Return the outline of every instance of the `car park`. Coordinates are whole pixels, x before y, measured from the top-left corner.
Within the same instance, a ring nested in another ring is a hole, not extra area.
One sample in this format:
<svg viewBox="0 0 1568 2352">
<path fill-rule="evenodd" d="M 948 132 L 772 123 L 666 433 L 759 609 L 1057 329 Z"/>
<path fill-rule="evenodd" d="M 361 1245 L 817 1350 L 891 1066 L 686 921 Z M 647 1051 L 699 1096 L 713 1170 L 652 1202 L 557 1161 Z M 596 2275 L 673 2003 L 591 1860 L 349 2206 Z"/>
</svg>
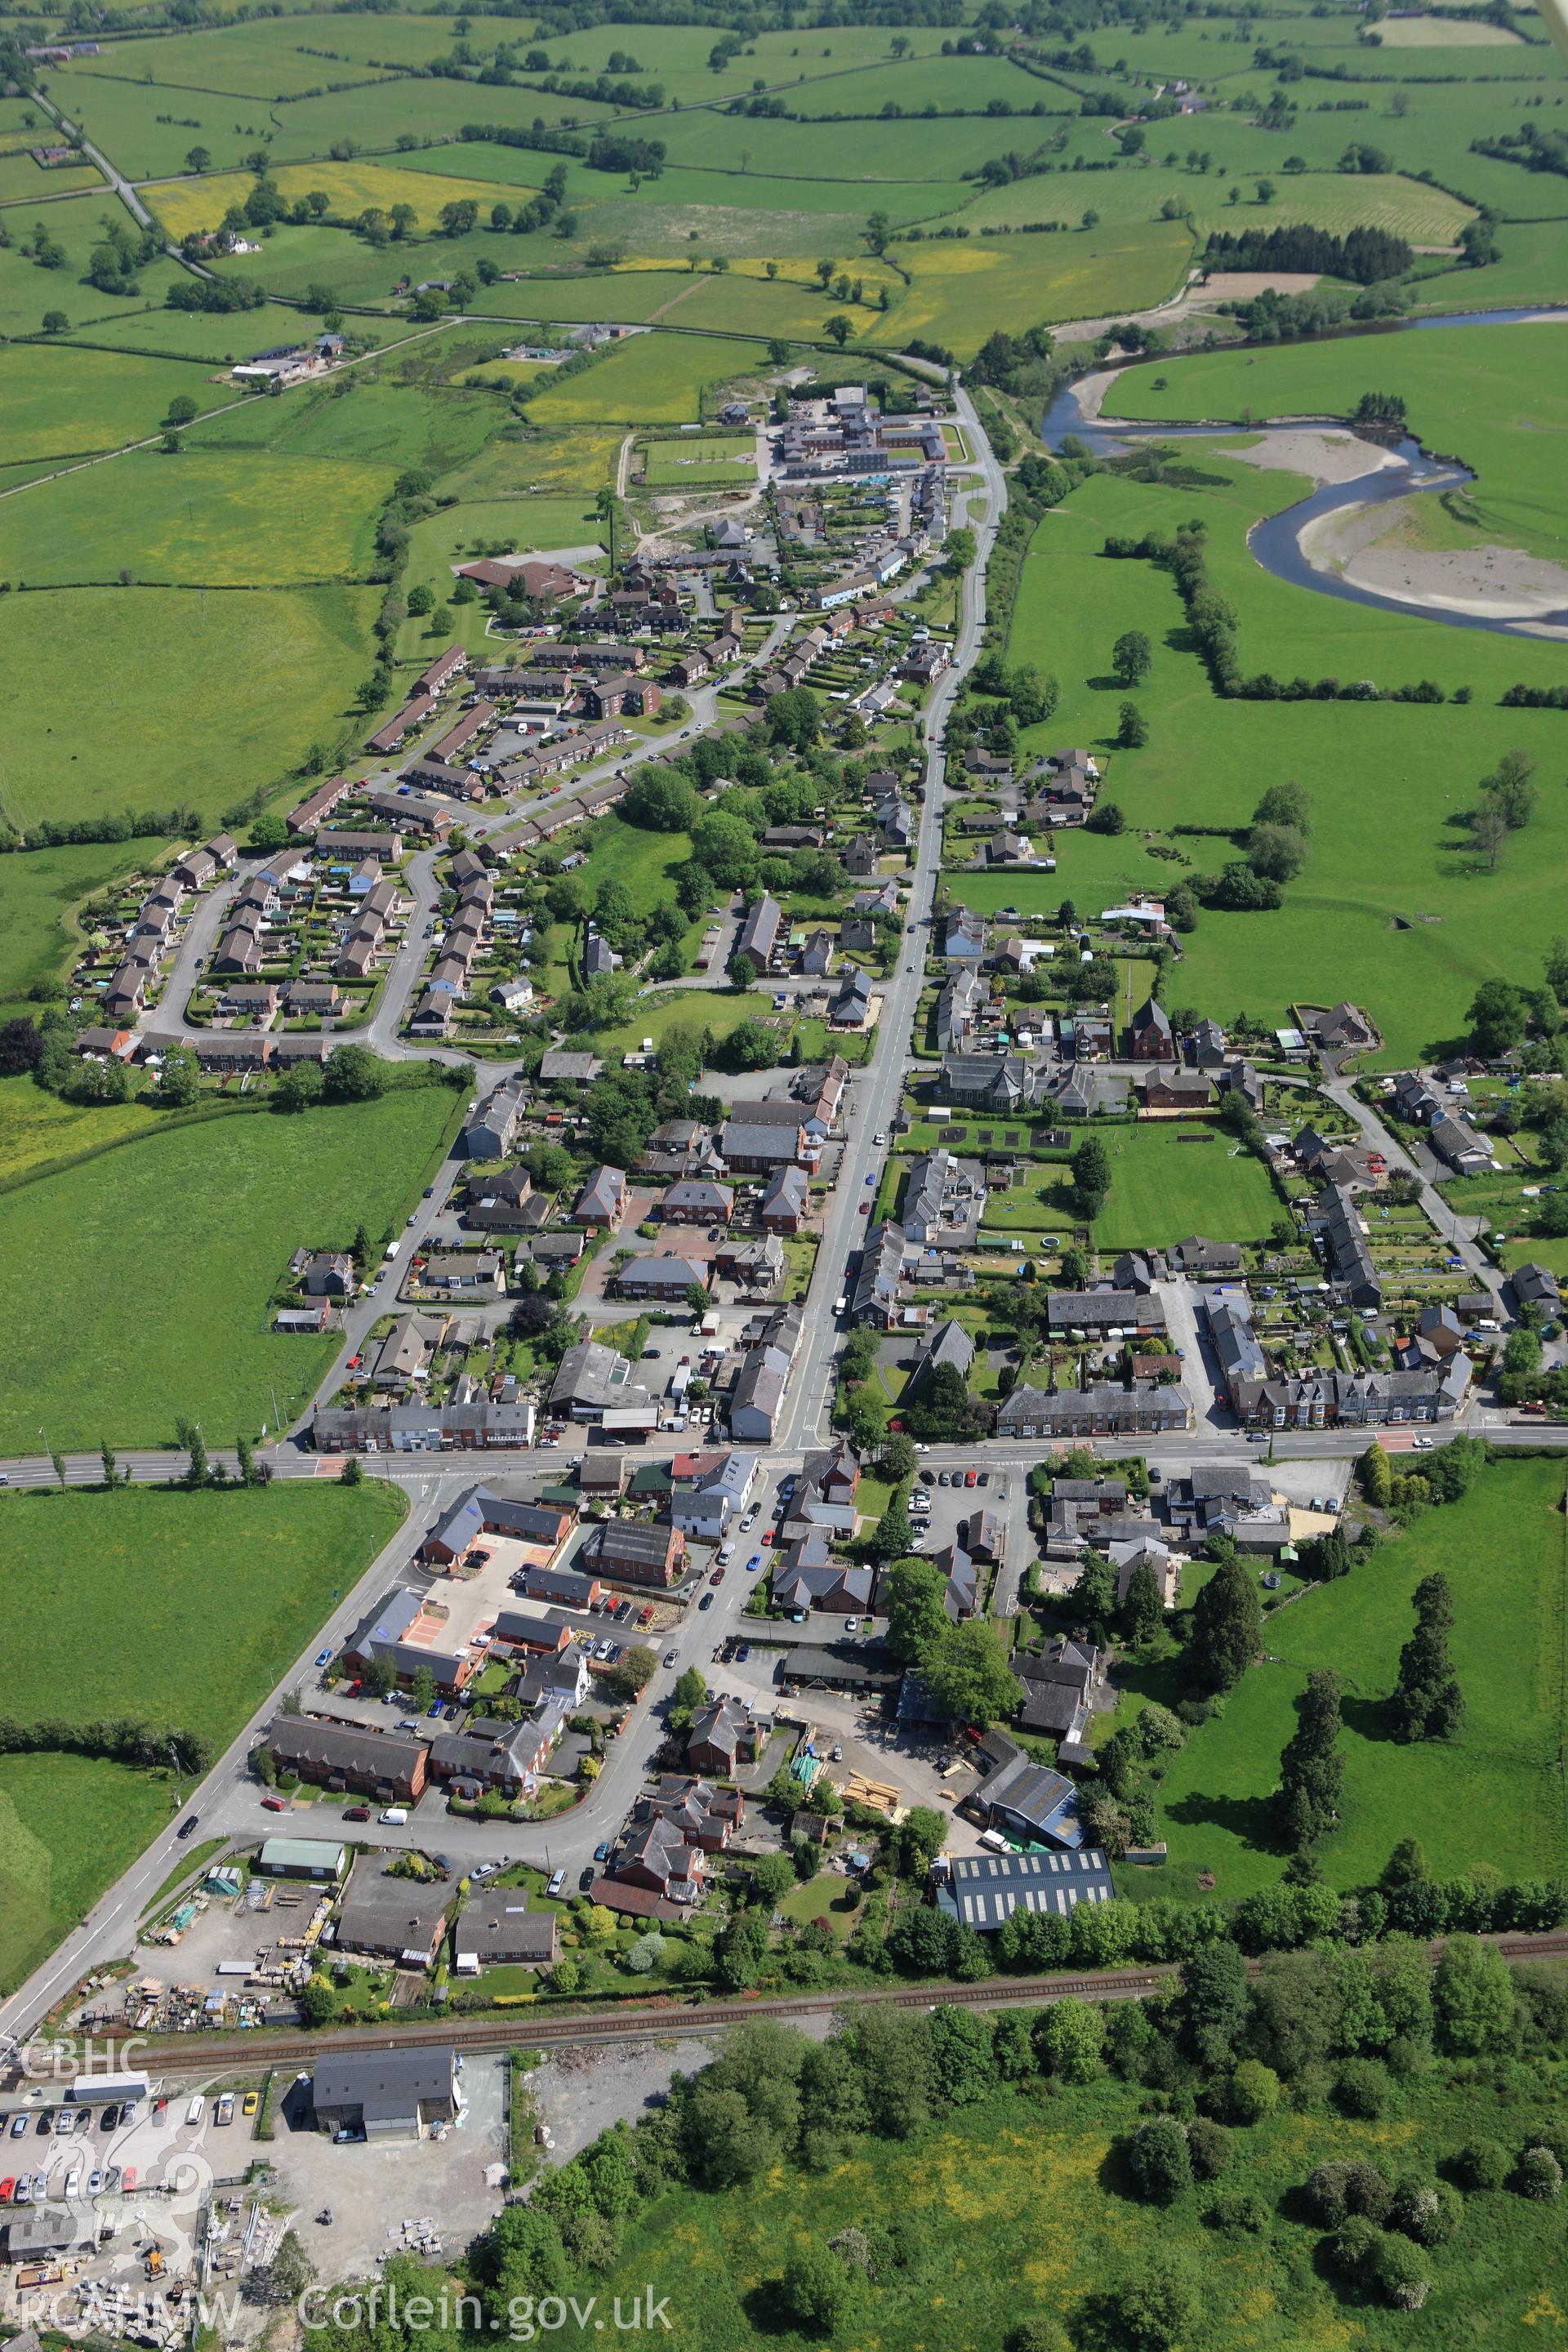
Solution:
<svg viewBox="0 0 1568 2352">
<path fill-rule="evenodd" d="M 919 1473 L 921 1484 L 925 1487 L 929 1488 L 936 1485 L 936 1475 L 928 1469 L 923 1469 Z"/>
<path fill-rule="evenodd" d="M 17 2137 L 24 2137 L 26 2129 L 27 2117 L 25 2113 L 19 2113 L 13 2118 L 10 2128 L 11 2136 Z"/>
<path fill-rule="evenodd" d="M 963 1484 L 968 1488 L 973 1488 L 976 1486 L 978 1475 L 973 1468 L 964 1474 Z"/>
<path fill-rule="evenodd" d="M 944 1469 L 938 1473 L 938 1485 L 942 1487 L 947 1487 L 950 1484 L 950 1473 Z"/>
<path fill-rule="evenodd" d="M 11 2202 L 15 2194 L 16 2183 L 14 2177 L 7 2177 L 0 2180 L 0 2204 Z"/>
<path fill-rule="evenodd" d="M 247 2118 L 255 2116 L 259 2106 L 259 2094 L 253 2090 L 245 2094 L 242 2105 L 242 2113 Z"/>
</svg>

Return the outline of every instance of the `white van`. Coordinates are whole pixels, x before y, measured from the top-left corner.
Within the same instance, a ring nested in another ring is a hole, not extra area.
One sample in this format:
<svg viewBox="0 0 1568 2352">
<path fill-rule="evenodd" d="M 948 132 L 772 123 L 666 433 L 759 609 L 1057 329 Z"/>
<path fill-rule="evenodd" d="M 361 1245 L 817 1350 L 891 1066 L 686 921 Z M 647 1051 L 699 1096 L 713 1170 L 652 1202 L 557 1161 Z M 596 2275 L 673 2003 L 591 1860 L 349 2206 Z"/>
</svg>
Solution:
<svg viewBox="0 0 1568 2352">
<path fill-rule="evenodd" d="M 191 2099 L 186 2111 L 185 2121 L 187 2126 L 196 2126 L 202 2122 L 205 2112 L 205 2099 L 200 2094 Z"/>
<path fill-rule="evenodd" d="M 384 1255 L 384 1261 L 389 1262 L 396 1259 L 401 1252 L 401 1242 L 395 1240 L 386 1246 Z"/>
<path fill-rule="evenodd" d="M 979 1843 L 1000 1853 L 1007 1853 L 1014 1851 L 1012 1844 L 1000 1832 L 993 1828 L 988 1828 L 980 1833 Z"/>
<path fill-rule="evenodd" d="M 383 1810 L 379 1817 L 380 1822 L 384 1825 L 403 1825 L 407 1822 L 409 1816 L 407 1809 L 399 1805 Z"/>
</svg>

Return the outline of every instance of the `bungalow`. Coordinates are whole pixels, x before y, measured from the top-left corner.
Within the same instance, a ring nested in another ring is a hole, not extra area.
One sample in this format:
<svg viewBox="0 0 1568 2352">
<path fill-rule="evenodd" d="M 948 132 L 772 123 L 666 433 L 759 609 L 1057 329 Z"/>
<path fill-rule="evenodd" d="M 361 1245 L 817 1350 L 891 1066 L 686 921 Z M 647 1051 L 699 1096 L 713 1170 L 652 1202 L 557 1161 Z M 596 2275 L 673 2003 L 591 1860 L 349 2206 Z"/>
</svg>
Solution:
<svg viewBox="0 0 1568 2352">
<path fill-rule="evenodd" d="M 426 1537 L 420 1556 L 438 1565 L 448 1565 L 465 1556 L 481 1534 L 495 1533 L 553 1549 L 563 1540 L 573 1523 L 573 1513 L 559 1507 L 504 1497 L 483 1486 L 473 1488 Z M 596 1589 L 586 1580 L 569 1573 L 527 1568 L 518 1570 L 519 1580 L 542 1579 L 542 1585 L 527 1584 L 531 1598 L 559 1600 L 563 1604 L 588 1606 Z M 542 1589 L 558 1573 L 566 1575 L 574 1591 Z M 580 1600 L 574 1589 L 581 1586 L 588 1597 Z"/>
<path fill-rule="evenodd" d="M 446 1328 L 444 1319 L 410 1314 L 398 1318 L 382 1342 L 371 1377 L 372 1387 L 402 1390 L 408 1382 L 425 1378 Z"/>
<path fill-rule="evenodd" d="M 603 1060 L 592 1052 L 551 1048 L 542 1057 L 539 1072 L 541 1082 L 548 1086 L 564 1084 L 579 1086 L 590 1084 L 603 1073 Z"/>
<path fill-rule="evenodd" d="M 1188 1115 L 1207 1110 L 1213 1102 L 1210 1076 L 1201 1071 L 1165 1066 L 1151 1069 L 1134 1079 L 1133 1091 L 1142 1116 Z"/>
<path fill-rule="evenodd" d="M 433 1962 L 446 1926 L 446 1915 L 455 1895 L 450 1883 L 444 1879 L 426 1882 L 391 1874 L 367 1855 L 358 1861 L 342 1899 L 333 1935 L 334 1949 L 393 1961 L 403 1967 L 428 1968 Z"/>
<path fill-rule="evenodd" d="M 1243 1254 L 1239 1244 L 1214 1242 L 1194 1234 L 1178 1243 L 1166 1253 L 1170 1265 L 1185 1276 L 1201 1278 L 1239 1274 L 1242 1268 Z"/>
<path fill-rule="evenodd" d="M 506 1286 L 501 1255 L 493 1249 L 476 1252 L 437 1253 L 430 1255 L 418 1276 L 424 1288 L 487 1291 L 499 1297 Z"/>
<path fill-rule="evenodd" d="M 473 1891 L 455 1927 L 453 1938 L 456 1970 L 460 1975 L 470 1975 L 488 1966 L 521 1965 L 541 1968 L 552 1966 L 557 1955 L 557 1914 L 552 1910 L 530 1909 L 522 1888 Z"/>
<path fill-rule="evenodd" d="M 573 1222 L 597 1230 L 610 1231 L 617 1228 L 627 1209 L 627 1188 L 625 1174 L 621 1170 L 602 1164 L 592 1170 L 570 1213 Z"/>
</svg>

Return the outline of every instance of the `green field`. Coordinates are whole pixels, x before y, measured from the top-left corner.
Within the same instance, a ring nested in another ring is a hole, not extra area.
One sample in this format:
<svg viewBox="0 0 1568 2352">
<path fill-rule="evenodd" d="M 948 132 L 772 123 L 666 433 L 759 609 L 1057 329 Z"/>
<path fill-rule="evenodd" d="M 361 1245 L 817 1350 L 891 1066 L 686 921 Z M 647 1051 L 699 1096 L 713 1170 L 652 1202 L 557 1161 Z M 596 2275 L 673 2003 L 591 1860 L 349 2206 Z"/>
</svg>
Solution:
<svg viewBox="0 0 1568 2352">
<path fill-rule="evenodd" d="M 1279 1754 L 1297 1721 L 1292 1704 L 1312 1669 L 1332 1666 L 1345 1683 L 1342 1825 L 1316 1851 L 1330 1884 L 1345 1887 L 1374 1881 L 1401 1835 L 1418 1834 L 1437 1874 L 1458 1874 L 1485 1864 L 1507 1877 L 1560 1876 L 1568 1866 L 1568 1830 L 1557 1760 L 1566 1727 L 1563 1664 L 1568 1624 L 1568 1575 L 1562 1465 L 1542 1460 L 1492 1467 L 1471 1492 L 1338 1581 L 1310 1589 L 1266 1619 L 1266 1662 L 1252 1668 L 1227 1697 L 1223 1718 L 1201 1727 L 1173 1762 L 1155 1799 L 1171 1860 L 1163 1869 L 1124 1872 L 1125 1893 L 1193 1895 L 1200 1871 L 1214 1872 L 1217 1899 L 1234 1899 L 1279 1878 L 1284 1862 L 1269 1829 L 1268 1801 L 1279 1781 Z M 1396 1745 L 1384 1735 L 1379 1705 L 1393 1686 L 1399 1648 L 1411 1633 L 1415 1583 L 1437 1570 L 1448 1577 L 1453 1597 L 1452 1657 L 1468 1701 L 1466 1730 L 1457 1742 Z"/>
<path fill-rule="evenodd" d="M 15 1574 L 0 1660 L 10 1710 L 29 1721 L 47 1717 L 72 1722 L 131 1713 L 159 1726 L 195 1729 L 222 1748 L 329 1616 L 335 1593 L 351 1589 L 400 1524 L 404 1498 L 388 1482 L 368 1481 L 361 1487 L 289 1483 L 226 1496 L 140 1491 L 17 1496 L 4 1502 L 5 1550 Z M 7 1756 L 0 1764 L 0 1991 L 8 1990 L 41 1960 L 167 1818 L 177 1793 L 168 1775 L 71 1756 Z"/>
<path fill-rule="evenodd" d="M 124 569 L 142 583 L 244 590 L 363 579 L 372 556 L 374 511 L 392 486 L 391 471 L 372 465 L 208 449 L 198 434 L 179 456 L 139 450 L 0 504 L 0 569 L 37 587 L 114 582 Z"/>
<path fill-rule="evenodd" d="M 0 666 L 26 690 L 13 695 L 5 801 L 13 822 L 193 803 L 210 820 L 262 780 L 282 782 L 311 740 L 333 738 L 365 668 L 368 633 L 379 599 L 375 590 L 306 588 L 266 593 L 87 587 L 9 595 L 0 602 Z M 89 697 L 79 691 L 82 646 L 93 646 L 94 688 Z M 204 693 L 180 693 L 173 684 L 193 666 L 208 685 Z M 26 498 L 0 508 L 8 529 Z M 177 699 L 177 724 L 171 724 L 172 693 Z"/>
<path fill-rule="evenodd" d="M 1087 203 L 1108 223 L 1156 221 L 1165 202 L 1173 198 L 1188 205 L 1198 234 L 1249 232 L 1307 222 L 1342 236 L 1355 226 L 1379 226 L 1423 246 L 1451 244 L 1471 215 L 1470 208 L 1446 192 L 1395 174 L 1345 174 L 1311 171 L 1273 181 L 1278 194 L 1268 205 L 1258 203 L 1255 182 L 1238 205 L 1230 205 L 1224 183 L 1159 166 L 1145 169 L 1120 168 L 1089 181 L 1063 173 L 1021 180 L 974 198 L 963 215 L 966 226 L 1016 226 L 1055 219 L 1075 224 Z"/>
<path fill-rule="evenodd" d="M 163 423 L 172 399 L 184 394 L 204 411 L 235 399 L 235 387 L 212 383 L 203 367 L 174 359 L 163 361 L 58 344 L 12 345 L 0 355 L 0 394 L 7 418 L 7 452 L 16 460 L 54 458 L 65 460 L 153 434 Z"/>
<path fill-rule="evenodd" d="M 530 421 L 551 425 L 598 422 L 632 424 L 699 421 L 703 393 L 737 377 L 752 377 L 766 361 L 761 346 L 721 339 L 636 335 L 611 350 L 583 374 L 554 384 L 530 404 Z"/>
<path fill-rule="evenodd" d="M 136 271 L 137 295 L 119 297 L 104 294 L 85 279 L 92 248 L 102 242 L 106 220 L 129 221 L 119 199 L 104 189 L 42 205 L 35 214 L 26 207 L 4 215 L 8 241 L 0 250 L 0 331 L 10 336 L 37 333 L 48 311 L 62 310 L 74 329 L 89 320 L 118 318 L 152 301 L 160 301 L 176 274 L 174 265 L 161 256 Z M 22 248 L 32 246 L 35 225 L 43 219 L 51 243 L 62 248 L 66 258 L 60 268 L 43 267 Z"/>
<path fill-rule="evenodd" d="M 298 1245 L 344 1247 L 362 1219 L 374 1239 L 391 1228 L 424 1180 L 454 1103 L 449 1090 L 432 1087 L 398 1091 L 372 1105 L 325 1110 L 300 1119 L 243 1115 L 174 1129 L 0 1197 L 0 1320 L 5 1370 L 0 1391 L 0 1453 L 37 1450 L 41 1424 L 50 1448 L 90 1447 L 106 1434 L 121 1445 L 172 1443 L 176 1417 L 200 1418 L 215 1444 L 272 1422 L 272 1390 L 284 1414 L 298 1413 L 338 1349 L 337 1339 L 298 1339 L 271 1332 L 268 1305 Z M 49 1264 L 50 1316 L 37 1314 L 37 1268 Z"/>
<path fill-rule="evenodd" d="M 1230 1140 L 1216 1129 L 1187 1122 L 1151 1121 L 1105 1127 L 1100 1135 L 1110 1159 L 1112 1181 L 1107 1205 L 1092 1227 L 1093 1244 L 1102 1251 L 1165 1247 L 1192 1234 L 1247 1243 L 1264 1238 L 1279 1213 L 1279 1204 L 1261 1164 L 1249 1156 L 1238 1156 Z M 1021 1235 L 1071 1229 L 1079 1221 L 1066 1166 L 1026 1166 L 1022 1184 L 990 1195 L 983 1232 Z"/>
</svg>

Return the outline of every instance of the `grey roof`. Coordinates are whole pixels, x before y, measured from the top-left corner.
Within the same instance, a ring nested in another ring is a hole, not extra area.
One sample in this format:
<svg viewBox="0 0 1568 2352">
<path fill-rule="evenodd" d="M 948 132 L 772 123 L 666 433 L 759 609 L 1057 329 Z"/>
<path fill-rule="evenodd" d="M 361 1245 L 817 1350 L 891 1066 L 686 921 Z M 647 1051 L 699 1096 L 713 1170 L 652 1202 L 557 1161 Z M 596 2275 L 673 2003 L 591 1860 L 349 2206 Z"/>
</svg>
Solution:
<svg viewBox="0 0 1568 2352">
<path fill-rule="evenodd" d="M 1114 1886 L 1105 1853 L 1098 1849 L 1085 1848 L 1075 1851 L 1005 1854 L 991 1853 L 952 1858 L 948 1881 L 937 1887 L 938 1905 L 952 1916 L 984 1932 L 998 1929 L 1016 1910 L 1065 1916 L 1079 1902 L 1104 1903 L 1114 1898 Z"/>
<path fill-rule="evenodd" d="M 360 1944 L 426 1951 L 455 1892 L 449 1883 L 440 1880 L 427 1882 L 395 1876 L 379 1870 L 368 1856 L 356 1864 L 341 1903 L 335 1941 L 347 1949 Z"/>
<path fill-rule="evenodd" d="M 421 2102 L 445 2102 L 453 2099 L 457 2055 L 450 2046 L 437 2049 L 384 2048 L 364 2053 L 323 2054 L 313 2072 L 312 2093 L 317 2110 L 363 2109 L 366 2121 L 414 2120 Z"/>
</svg>

